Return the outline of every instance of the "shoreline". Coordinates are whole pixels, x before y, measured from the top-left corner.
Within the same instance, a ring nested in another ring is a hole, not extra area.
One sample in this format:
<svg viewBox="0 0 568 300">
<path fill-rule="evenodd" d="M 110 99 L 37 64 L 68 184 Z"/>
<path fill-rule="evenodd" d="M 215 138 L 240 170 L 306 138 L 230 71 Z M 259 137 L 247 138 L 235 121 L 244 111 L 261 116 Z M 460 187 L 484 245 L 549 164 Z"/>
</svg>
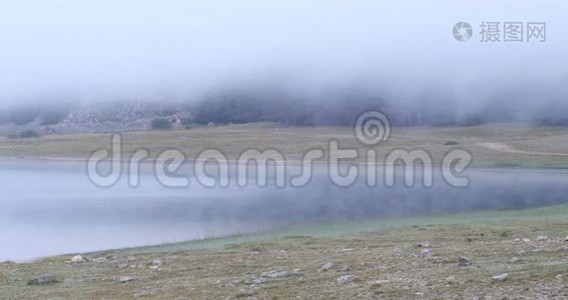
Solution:
<svg viewBox="0 0 568 300">
<path fill-rule="evenodd" d="M 474 165 L 466 168 L 471 170 L 492 171 L 519 171 L 536 172 L 559 173 L 568 173 L 568 167 L 553 167 L 537 166 L 533 167 L 521 166 L 478 166 Z M 7 162 L 42 162 L 65 163 L 85 163 L 89 160 L 84 157 L 64 157 L 28 156 L 22 157 L 4 156 L 0 156 L 0 163 Z M 302 161 L 298 160 L 286 161 L 278 161 L 278 163 L 283 163 L 288 167 L 301 167 L 304 165 Z M 373 164 L 355 161 L 347 161 L 336 165 L 345 165 L 347 164 L 361 166 L 368 166 Z M 154 158 L 141 160 L 140 163 L 144 165 L 150 165 L 154 164 L 158 161 Z M 194 160 L 186 159 L 183 164 L 185 166 L 193 164 L 197 162 L 206 162 L 209 160 Z M 329 164 L 324 161 L 311 161 L 312 166 L 328 166 Z M 234 166 L 238 164 L 238 160 L 226 160 L 229 165 Z M 125 165 L 129 164 L 129 160 L 123 160 L 119 160 L 121 165 Z M 376 166 L 386 166 L 386 164 L 381 163 L 377 163 Z M 112 161 L 108 159 L 101 160 L 107 162 Z M 394 164 L 397 166 L 401 164 Z"/>
</svg>

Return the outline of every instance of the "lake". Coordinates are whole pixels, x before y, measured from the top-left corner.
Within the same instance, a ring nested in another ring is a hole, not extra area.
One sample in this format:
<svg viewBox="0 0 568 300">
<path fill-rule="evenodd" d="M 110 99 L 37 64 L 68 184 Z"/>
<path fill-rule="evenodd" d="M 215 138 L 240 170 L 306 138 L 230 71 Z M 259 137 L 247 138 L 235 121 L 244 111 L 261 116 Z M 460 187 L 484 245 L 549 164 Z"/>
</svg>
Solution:
<svg viewBox="0 0 568 300">
<path fill-rule="evenodd" d="M 0 235 L 3 240 L 0 250 L 0 260 L 25 260 L 52 255 L 156 244 L 272 230 L 288 225 L 316 221 L 321 222 L 443 213 L 475 210 L 531 207 L 568 202 L 568 172 L 559 171 L 484 170 L 480 169 L 467 170 L 467 174 L 472 180 L 468 188 L 452 188 L 440 180 L 436 180 L 433 188 L 425 188 L 419 185 L 409 188 L 399 185 L 393 188 L 381 186 L 370 188 L 360 181 L 348 188 L 334 186 L 326 175 L 324 167 L 320 166 L 310 184 L 302 188 L 260 188 L 253 184 L 247 187 L 209 188 L 194 184 L 187 188 L 166 188 L 156 181 L 149 169 L 142 173 L 140 187 L 130 188 L 125 177 L 111 188 L 95 187 L 86 176 L 84 164 L 76 162 L 61 162 L 14 160 L 0 162 Z"/>
</svg>

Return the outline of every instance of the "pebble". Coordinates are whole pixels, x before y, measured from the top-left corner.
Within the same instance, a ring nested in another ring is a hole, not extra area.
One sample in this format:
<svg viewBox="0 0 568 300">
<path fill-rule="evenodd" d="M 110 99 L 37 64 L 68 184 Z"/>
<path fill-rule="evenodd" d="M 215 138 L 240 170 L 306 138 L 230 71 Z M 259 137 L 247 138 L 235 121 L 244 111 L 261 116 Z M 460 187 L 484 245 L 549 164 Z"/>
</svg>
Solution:
<svg viewBox="0 0 568 300">
<path fill-rule="evenodd" d="M 338 278 L 337 281 L 340 284 L 346 284 L 354 281 L 355 280 L 355 276 L 353 275 L 345 275 Z"/>
<path fill-rule="evenodd" d="M 297 276 L 301 274 L 301 269 L 295 269 L 292 271 L 287 271 L 282 267 L 275 267 L 273 268 L 267 272 L 261 274 L 260 277 L 271 278 L 282 278 L 292 276 Z"/>
<path fill-rule="evenodd" d="M 77 256 L 72 257 L 70 261 L 72 263 L 83 263 L 87 261 L 80 255 L 75 255 Z"/>
<path fill-rule="evenodd" d="M 458 260 L 458 265 L 461 266 L 470 266 L 471 264 L 471 263 L 470 259 L 469 259 L 465 257 L 460 257 Z"/>
<path fill-rule="evenodd" d="M 548 239 L 548 237 L 546 236 L 538 236 L 536 239 L 537 242 L 547 241 Z"/>
<path fill-rule="evenodd" d="M 504 274 L 497 275 L 490 278 L 494 281 L 503 281 L 507 279 L 508 277 L 508 273 L 504 273 Z"/>
<path fill-rule="evenodd" d="M 420 252 L 421 257 L 422 255 L 423 257 L 428 255 L 433 254 L 433 250 L 428 248 L 424 249 Z"/>
<path fill-rule="evenodd" d="M 255 284 L 262 284 L 267 282 L 267 279 L 262 277 L 258 277 L 260 278 L 256 278 L 252 280 L 252 283 Z"/>
<path fill-rule="evenodd" d="M 151 260 L 148 264 L 148 265 L 153 266 L 161 266 L 162 264 L 162 260 L 160 259 L 155 259 Z"/>
<path fill-rule="evenodd" d="M 121 276 L 117 278 L 120 283 L 125 283 L 135 280 L 135 278 L 128 276 Z"/>
<path fill-rule="evenodd" d="M 327 262 L 323 264 L 318 270 L 318 272 L 325 272 L 329 270 L 334 266 L 333 263 L 329 262 Z"/>
</svg>

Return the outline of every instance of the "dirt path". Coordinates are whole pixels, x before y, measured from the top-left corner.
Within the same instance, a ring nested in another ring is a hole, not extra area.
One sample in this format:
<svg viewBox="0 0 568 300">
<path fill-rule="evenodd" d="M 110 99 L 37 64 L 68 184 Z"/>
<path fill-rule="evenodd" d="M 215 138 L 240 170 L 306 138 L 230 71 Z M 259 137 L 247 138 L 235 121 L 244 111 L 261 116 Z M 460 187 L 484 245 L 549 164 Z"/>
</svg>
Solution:
<svg viewBox="0 0 568 300">
<path fill-rule="evenodd" d="M 568 153 L 558 153 L 540 152 L 528 151 L 517 149 L 514 148 L 506 144 L 502 143 L 486 142 L 487 143 L 482 143 L 483 146 L 488 148 L 494 150 L 507 153 L 520 154 L 545 155 L 548 156 L 568 156 Z"/>
</svg>

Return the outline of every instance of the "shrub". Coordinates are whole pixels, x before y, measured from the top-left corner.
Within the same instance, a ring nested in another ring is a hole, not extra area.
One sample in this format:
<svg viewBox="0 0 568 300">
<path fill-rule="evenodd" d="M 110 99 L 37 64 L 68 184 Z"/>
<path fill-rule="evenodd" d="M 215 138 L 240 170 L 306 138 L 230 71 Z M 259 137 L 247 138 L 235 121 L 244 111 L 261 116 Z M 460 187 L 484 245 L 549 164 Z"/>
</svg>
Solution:
<svg viewBox="0 0 568 300">
<path fill-rule="evenodd" d="M 42 120 L 40 124 L 43 126 L 50 125 L 55 125 L 59 123 L 65 119 L 68 116 L 69 112 L 68 110 L 50 110 L 43 113 Z"/>
<path fill-rule="evenodd" d="M 161 118 L 157 118 L 153 120 L 151 124 L 152 129 L 159 130 L 166 130 L 173 129 L 172 123 L 169 119 Z"/>
<path fill-rule="evenodd" d="M 18 134 L 12 134 L 8 135 L 8 137 L 13 139 L 22 138 L 37 138 L 41 137 L 41 134 L 38 132 L 34 130 L 26 130 L 24 131 L 23 131 Z"/>
</svg>

